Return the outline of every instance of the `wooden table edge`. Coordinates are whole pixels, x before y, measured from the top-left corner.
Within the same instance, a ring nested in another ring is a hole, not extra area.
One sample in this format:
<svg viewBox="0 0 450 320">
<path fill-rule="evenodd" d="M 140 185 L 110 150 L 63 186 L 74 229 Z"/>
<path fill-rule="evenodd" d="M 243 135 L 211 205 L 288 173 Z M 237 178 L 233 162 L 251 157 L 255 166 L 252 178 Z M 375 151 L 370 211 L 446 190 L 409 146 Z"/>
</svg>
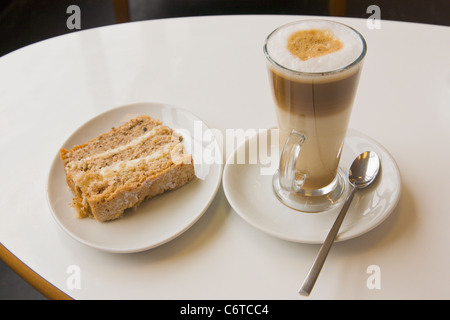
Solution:
<svg viewBox="0 0 450 320">
<path fill-rule="evenodd" d="M 63 292 L 59 289 L 54 286 L 30 268 L 19 259 L 0 243 L 0 259 L 9 267 L 34 288 L 42 294 L 49 300 L 73 300 L 73 298 Z"/>
</svg>

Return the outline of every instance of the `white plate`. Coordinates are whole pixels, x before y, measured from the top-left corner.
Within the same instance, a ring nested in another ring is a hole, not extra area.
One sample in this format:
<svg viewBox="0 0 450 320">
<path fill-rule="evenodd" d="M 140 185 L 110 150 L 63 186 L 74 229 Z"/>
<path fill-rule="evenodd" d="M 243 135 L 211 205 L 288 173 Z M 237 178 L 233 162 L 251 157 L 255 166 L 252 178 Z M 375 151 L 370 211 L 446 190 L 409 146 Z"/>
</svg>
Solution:
<svg viewBox="0 0 450 320">
<path fill-rule="evenodd" d="M 296 211 L 287 207 L 277 200 L 272 189 L 272 175 L 267 173 L 261 174 L 262 170 L 271 171 L 266 161 L 253 160 L 251 165 L 249 160 L 242 164 L 233 164 L 238 163 L 236 154 L 248 154 L 249 146 L 258 146 L 260 140 L 269 142 L 268 150 L 275 152 L 277 146 L 271 145 L 271 130 L 266 130 L 250 138 L 230 155 L 224 169 L 223 183 L 225 195 L 233 208 L 245 221 L 260 230 L 276 237 L 286 240 L 303 243 L 320 244 L 324 241 L 343 204 L 339 205 L 328 211 L 319 213 L 307 213 Z M 385 148 L 370 138 L 354 130 L 349 129 L 346 139 L 341 159 L 340 167 L 346 174 L 355 157 L 362 152 L 369 150 L 376 151 L 381 158 L 381 171 L 373 185 L 357 193 L 342 225 L 336 241 L 347 240 L 362 235 L 380 224 L 388 217 L 395 207 L 399 199 L 401 187 L 400 174 L 395 161 Z M 349 188 L 345 188 L 347 194 Z"/>
<path fill-rule="evenodd" d="M 163 244 L 175 238 L 185 231 L 199 219 L 209 206 L 216 194 L 221 181 L 223 164 L 220 148 L 214 136 L 197 134 L 207 132 L 208 128 L 200 119 L 185 110 L 162 104 L 150 103 L 139 103 L 113 109 L 99 115 L 87 122 L 72 134 L 62 147 L 69 149 L 96 137 L 101 133 L 110 131 L 112 127 L 117 127 L 138 114 L 147 114 L 158 119 L 183 135 L 183 143 L 187 152 L 193 155 L 196 177 L 186 185 L 175 191 L 169 192 L 144 202 L 135 210 L 128 210 L 121 219 L 103 223 L 88 218 L 82 219 L 77 219 L 73 208 L 69 206 L 73 196 L 65 182 L 65 175 L 62 163 L 59 156 L 59 150 L 55 150 L 56 155 L 49 173 L 47 191 L 49 204 L 54 217 L 63 230 L 82 243 L 103 251 L 119 253 L 127 253 L 143 251 Z"/>
</svg>

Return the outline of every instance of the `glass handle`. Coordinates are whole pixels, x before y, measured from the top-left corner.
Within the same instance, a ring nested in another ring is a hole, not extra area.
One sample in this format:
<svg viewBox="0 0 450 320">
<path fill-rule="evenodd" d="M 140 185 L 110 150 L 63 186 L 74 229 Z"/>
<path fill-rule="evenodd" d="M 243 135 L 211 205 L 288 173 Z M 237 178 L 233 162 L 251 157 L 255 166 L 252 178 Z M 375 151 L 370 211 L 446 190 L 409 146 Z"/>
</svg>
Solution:
<svg viewBox="0 0 450 320">
<path fill-rule="evenodd" d="M 300 153 L 301 147 L 304 142 L 306 138 L 303 134 L 295 130 L 292 130 L 285 144 L 281 155 L 279 167 L 279 182 L 281 187 L 285 190 L 289 192 L 299 192 L 301 189 L 307 177 L 307 175 L 303 173 L 296 169 L 296 163 Z"/>
</svg>

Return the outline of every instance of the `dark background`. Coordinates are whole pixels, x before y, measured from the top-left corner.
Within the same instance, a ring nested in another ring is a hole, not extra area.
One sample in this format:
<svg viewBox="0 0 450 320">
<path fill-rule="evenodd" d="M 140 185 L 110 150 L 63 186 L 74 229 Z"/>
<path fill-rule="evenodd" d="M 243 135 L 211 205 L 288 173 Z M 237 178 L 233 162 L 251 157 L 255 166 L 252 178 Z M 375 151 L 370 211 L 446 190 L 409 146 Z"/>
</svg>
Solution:
<svg viewBox="0 0 450 320">
<path fill-rule="evenodd" d="M 341 16 L 367 18 L 370 14 L 366 13 L 367 7 L 373 4 L 378 5 L 381 10 L 381 19 L 437 24 L 450 26 L 450 0 L 0 0 L 0 56 L 32 43 L 62 34 L 77 31 L 69 30 L 66 26 L 66 21 L 69 16 L 66 12 L 67 7 L 72 4 L 80 6 L 81 12 L 81 29 L 86 29 L 123 22 L 186 16 L 236 14 L 285 14 L 304 15 Z"/>
<path fill-rule="evenodd" d="M 123 22 L 186 16 L 238 14 L 282 14 L 305 15 L 338 16 L 367 18 L 371 15 L 366 12 L 368 5 L 378 5 L 381 10 L 381 19 L 423 23 L 450 26 L 450 0 L 127 0 L 0 0 L 0 57 L 8 53 L 35 42 L 67 33 L 76 32 L 67 28 L 66 21 L 69 16 L 66 12 L 68 5 L 78 5 L 81 10 L 81 30 Z M 0 260 L 0 300 L 9 299 L 46 299 L 19 277 Z"/>
</svg>

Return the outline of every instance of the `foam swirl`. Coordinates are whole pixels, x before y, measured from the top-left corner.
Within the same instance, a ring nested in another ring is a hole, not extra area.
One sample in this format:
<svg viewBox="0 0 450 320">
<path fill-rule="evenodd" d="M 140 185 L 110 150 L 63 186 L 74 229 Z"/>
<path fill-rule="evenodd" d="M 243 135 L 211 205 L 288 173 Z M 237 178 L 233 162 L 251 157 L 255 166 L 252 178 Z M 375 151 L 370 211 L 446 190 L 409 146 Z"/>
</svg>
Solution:
<svg viewBox="0 0 450 320">
<path fill-rule="evenodd" d="M 273 61 L 286 68 L 296 71 L 309 73 L 328 72 L 340 69 L 349 65 L 359 58 L 365 47 L 364 41 L 357 31 L 347 26 L 336 22 L 327 20 L 304 20 L 282 26 L 273 32 L 266 41 L 266 51 Z M 325 54 L 309 53 L 302 49 L 296 53 L 289 44 L 289 40 L 297 33 L 302 33 L 306 34 L 316 32 L 317 30 L 322 38 L 327 37 L 330 47 L 337 46 L 332 50 L 325 50 Z M 342 42 L 342 47 L 337 44 Z M 301 57 L 308 57 L 304 59 Z"/>
</svg>

